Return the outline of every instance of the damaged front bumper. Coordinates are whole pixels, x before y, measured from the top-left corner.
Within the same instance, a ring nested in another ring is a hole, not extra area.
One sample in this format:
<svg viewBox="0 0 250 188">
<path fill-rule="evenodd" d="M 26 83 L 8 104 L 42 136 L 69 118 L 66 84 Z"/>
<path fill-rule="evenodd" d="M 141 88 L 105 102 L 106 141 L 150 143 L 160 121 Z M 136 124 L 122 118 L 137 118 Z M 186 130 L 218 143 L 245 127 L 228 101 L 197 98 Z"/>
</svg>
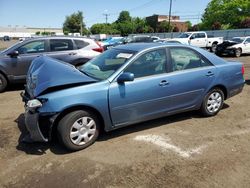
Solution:
<svg viewBox="0 0 250 188">
<path fill-rule="evenodd" d="M 57 115 L 55 114 L 57 113 L 41 113 L 37 110 L 39 109 L 30 109 L 27 104 L 31 101 L 29 96 L 28 96 L 26 92 L 25 93 L 21 93 L 21 96 L 24 103 L 25 101 L 25 115 L 24 113 L 25 119 L 25 125 L 27 129 L 29 134 L 22 140 L 25 142 L 47 142 L 51 139 L 52 129 L 53 123 Z"/>
<path fill-rule="evenodd" d="M 39 122 L 39 114 L 37 113 L 31 113 L 30 111 L 26 110 L 25 115 L 25 124 L 27 129 L 29 133 L 30 141 L 39 142 L 48 142 L 48 138 L 45 138 L 45 137 L 42 133 L 40 129 Z"/>
</svg>

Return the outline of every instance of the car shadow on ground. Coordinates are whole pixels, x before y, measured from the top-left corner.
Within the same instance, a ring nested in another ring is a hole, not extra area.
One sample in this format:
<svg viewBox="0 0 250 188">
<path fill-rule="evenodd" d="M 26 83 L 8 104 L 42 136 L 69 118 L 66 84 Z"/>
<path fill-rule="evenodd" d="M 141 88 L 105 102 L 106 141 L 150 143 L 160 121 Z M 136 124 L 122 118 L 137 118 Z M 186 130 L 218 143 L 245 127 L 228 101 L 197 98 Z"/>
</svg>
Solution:
<svg viewBox="0 0 250 188">
<path fill-rule="evenodd" d="M 250 80 L 245 80 L 245 83 L 248 85 L 250 85 Z"/>
<path fill-rule="evenodd" d="M 25 86 L 24 88 L 24 84 L 11 84 L 13 85 L 9 85 L 6 89 L 6 92 L 11 91 L 13 91 L 24 90 Z"/>
<path fill-rule="evenodd" d="M 161 118 L 141 123 L 125 127 L 109 132 L 102 132 L 97 141 L 97 142 L 101 142 L 109 140 L 124 135 L 142 131 L 145 130 L 173 123 L 189 119 L 205 118 L 200 115 L 198 111 L 190 111 L 192 112 L 187 112 Z M 59 155 L 70 153 L 71 152 L 65 149 L 59 144 L 57 139 L 55 139 L 51 142 L 47 143 L 26 143 L 22 142 L 22 140 L 28 133 L 28 132 L 25 126 L 24 118 L 24 114 L 20 114 L 18 118 L 15 121 L 21 133 L 19 138 L 18 140 L 18 144 L 15 149 L 25 152 L 26 154 L 33 155 L 41 155 L 46 154 L 46 151 L 49 150 L 53 153 Z M 222 110 L 227 108 L 230 106 L 225 103 L 222 109 Z"/>
</svg>

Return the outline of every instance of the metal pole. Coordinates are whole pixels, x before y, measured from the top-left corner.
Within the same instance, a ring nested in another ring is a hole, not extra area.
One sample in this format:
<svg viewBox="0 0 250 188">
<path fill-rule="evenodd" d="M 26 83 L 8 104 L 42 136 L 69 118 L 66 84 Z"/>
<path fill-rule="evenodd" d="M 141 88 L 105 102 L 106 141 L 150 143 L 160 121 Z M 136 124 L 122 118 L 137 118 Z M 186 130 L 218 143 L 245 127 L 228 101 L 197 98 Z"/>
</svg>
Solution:
<svg viewBox="0 0 250 188">
<path fill-rule="evenodd" d="M 108 23 L 108 16 L 111 14 L 102 14 L 105 16 L 106 24 Z"/>
<path fill-rule="evenodd" d="M 172 37 L 172 30 L 170 26 L 170 20 L 171 14 L 172 4 L 172 0 L 170 0 L 170 4 L 169 13 L 169 32 L 171 32 L 171 39 Z"/>
</svg>

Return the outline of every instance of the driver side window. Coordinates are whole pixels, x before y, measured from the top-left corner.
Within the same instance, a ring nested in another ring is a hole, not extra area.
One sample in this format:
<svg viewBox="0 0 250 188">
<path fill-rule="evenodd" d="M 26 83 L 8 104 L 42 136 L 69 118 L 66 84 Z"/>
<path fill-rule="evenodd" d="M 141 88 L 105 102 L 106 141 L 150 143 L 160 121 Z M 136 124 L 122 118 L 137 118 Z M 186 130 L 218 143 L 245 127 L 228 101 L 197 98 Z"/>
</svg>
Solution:
<svg viewBox="0 0 250 188">
<path fill-rule="evenodd" d="M 34 53 L 45 52 L 45 41 L 32 41 L 34 42 L 30 42 L 26 44 L 25 44 L 17 49 L 17 50 L 19 53 L 20 54 L 25 54 Z"/>
<path fill-rule="evenodd" d="M 126 72 L 130 72 L 134 74 L 135 78 L 154 75 L 164 73 L 166 73 L 166 63 L 167 59 L 166 57 L 166 53 L 165 49 L 157 49 L 159 50 L 154 50 L 146 53 L 142 55 L 133 62 L 129 66 L 126 70 Z"/>
</svg>

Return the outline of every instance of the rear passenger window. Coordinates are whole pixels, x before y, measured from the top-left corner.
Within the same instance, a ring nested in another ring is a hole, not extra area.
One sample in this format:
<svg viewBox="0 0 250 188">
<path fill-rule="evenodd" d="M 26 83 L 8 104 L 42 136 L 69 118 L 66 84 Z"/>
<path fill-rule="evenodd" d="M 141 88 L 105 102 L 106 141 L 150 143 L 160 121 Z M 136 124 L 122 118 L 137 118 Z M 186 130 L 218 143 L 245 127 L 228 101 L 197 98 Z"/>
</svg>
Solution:
<svg viewBox="0 0 250 188">
<path fill-rule="evenodd" d="M 77 48 L 77 49 L 81 49 L 89 45 L 90 44 L 82 40 L 74 40 L 75 44 Z"/>
<path fill-rule="evenodd" d="M 200 55 L 196 53 L 192 50 L 185 48 L 171 48 L 170 51 L 172 66 L 172 71 L 178 71 L 183 70 L 196 68 L 208 66 L 212 66 L 211 65 L 207 60 L 203 59 Z"/>
<path fill-rule="evenodd" d="M 69 39 L 51 39 L 50 42 L 50 50 L 53 51 L 62 51 L 73 50 L 73 44 L 71 40 Z"/>
</svg>

